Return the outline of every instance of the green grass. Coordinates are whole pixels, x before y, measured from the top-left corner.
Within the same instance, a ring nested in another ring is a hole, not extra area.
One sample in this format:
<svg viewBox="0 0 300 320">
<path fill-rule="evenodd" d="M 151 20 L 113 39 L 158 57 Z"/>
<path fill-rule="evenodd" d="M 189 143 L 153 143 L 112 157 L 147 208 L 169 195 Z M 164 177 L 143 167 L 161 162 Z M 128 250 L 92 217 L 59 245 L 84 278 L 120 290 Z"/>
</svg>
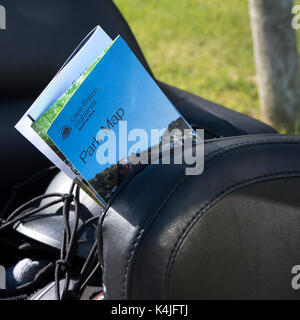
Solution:
<svg viewBox="0 0 300 320">
<path fill-rule="evenodd" d="M 249 21 L 247 0 L 150 0 L 114 0 L 131 27 L 156 77 L 163 81 L 218 103 L 260 119 L 258 91 L 257 91 L 251 32 Z"/>
</svg>

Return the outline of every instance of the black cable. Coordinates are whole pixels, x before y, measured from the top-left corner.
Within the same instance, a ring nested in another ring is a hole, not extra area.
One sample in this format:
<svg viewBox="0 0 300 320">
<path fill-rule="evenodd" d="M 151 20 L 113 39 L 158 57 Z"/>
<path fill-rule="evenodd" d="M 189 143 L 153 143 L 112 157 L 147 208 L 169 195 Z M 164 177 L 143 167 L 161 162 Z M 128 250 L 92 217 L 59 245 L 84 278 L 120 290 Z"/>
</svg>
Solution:
<svg viewBox="0 0 300 320">
<path fill-rule="evenodd" d="M 28 179 L 21 183 L 18 183 L 13 186 L 11 195 L 9 199 L 6 203 L 5 205 L 0 212 L 0 218 L 3 218 L 6 212 L 12 204 L 14 201 L 17 195 L 17 193 L 25 187 L 27 187 L 31 185 L 40 179 L 46 176 L 51 172 L 57 170 L 58 170 L 56 166 L 52 166 L 50 167 L 42 170 L 37 173 Z"/>
<path fill-rule="evenodd" d="M 94 222 L 98 221 L 99 220 L 99 216 L 94 216 L 90 218 L 83 222 L 81 226 L 79 227 L 78 232 L 78 236 L 80 239 L 80 237 L 82 233 L 86 227 Z"/>
<path fill-rule="evenodd" d="M 58 199 L 58 200 L 53 201 L 43 206 L 24 213 L 23 215 L 17 216 L 13 219 L 7 220 L 2 219 L 0 222 L 0 231 L 3 231 L 10 227 L 16 223 L 36 213 L 37 213 L 42 210 L 52 206 L 62 201 L 62 199 Z M 43 197 L 41 196 L 40 198 L 41 200 L 49 197 L 53 195 L 46 195 Z M 28 205 L 30 201 L 26 203 L 26 207 Z"/>
<path fill-rule="evenodd" d="M 73 260 L 77 250 L 78 236 L 83 231 L 86 226 L 95 221 L 99 217 L 93 217 L 87 220 L 84 225 L 78 228 L 79 222 L 79 195 L 80 190 L 78 185 L 75 192 L 75 197 L 73 194 L 75 186 L 75 183 L 73 182 L 68 194 L 54 193 L 39 196 L 25 203 L 11 213 L 7 219 L 0 219 L 0 232 L 5 230 L 26 218 L 58 203 L 63 202 L 63 211 L 64 231 L 62 237 L 62 242 L 60 254 L 60 258 L 55 263 L 55 291 L 57 300 L 65 299 L 69 292 L 70 278 L 70 274 Z M 96 246 L 94 245 L 83 267 L 83 276 L 78 285 L 82 288 L 80 284 L 90 277 L 88 273 L 94 265 L 95 261 Z M 22 184 L 23 187 L 27 186 L 42 177 L 48 172 L 53 170 L 56 167 L 52 167 L 47 170 L 43 170 Z M 50 197 L 59 198 L 39 207 L 23 212 L 27 209 L 35 205 L 45 198 L 52 198 Z M 75 210 L 73 227 L 71 228 L 69 220 L 70 209 L 71 203 L 74 203 Z M 64 287 L 62 293 L 60 293 L 60 289 L 59 280 L 64 277 L 65 281 Z M 5 208 L 10 207 L 7 204 Z"/>
<path fill-rule="evenodd" d="M 87 278 L 90 279 L 89 272 L 93 267 L 93 265 L 95 265 L 95 262 L 98 263 L 97 256 L 97 241 L 95 241 L 84 264 L 82 268 L 81 269 L 79 277 L 74 285 L 73 290 L 75 296 L 80 296 L 82 288 L 82 284 L 85 283 Z"/>
<path fill-rule="evenodd" d="M 70 279 L 70 270 L 72 266 L 72 261 L 76 253 L 77 243 L 77 235 L 79 220 L 79 187 L 77 187 L 75 197 L 73 195 L 73 190 L 75 185 L 73 181 L 70 189 L 69 194 L 65 195 L 64 200 L 63 214 L 64 220 L 64 230 L 62 242 L 60 255 L 60 259 L 56 261 L 55 276 L 55 292 L 57 300 L 64 300 L 67 294 L 69 289 Z M 72 202 L 74 202 L 75 208 L 75 216 L 74 225 L 72 230 L 70 229 L 69 220 L 69 214 L 70 206 Z M 60 284 L 59 284 L 62 268 L 63 268 L 65 279 L 64 288 L 61 295 L 60 292 Z"/>
<path fill-rule="evenodd" d="M 64 202 L 63 213 L 65 226 L 63 236 L 60 257 L 56 262 L 55 274 L 56 294 L 56 298 L 59 300 L 64 298 L 68 290 L 70 279 L 70 272 L 71 262 L 76 252 L 76 248 L 77 240 L 76 236 L 79 220 L 79 195 L 78 191 L 76 197 L 71 194 L 64 194 L 56 193 L 39 196 L 27 202 L 15 210 L 6 220 L 2 219 L 0 223 L 0 232 L 7 229 L 16 223 L 21 221 L 26 218 L 58 203 Z M 37 202 L 50 197 L 56 197 L 60 198 L 47 204 L 24 213 L 22 213 L 26 208 L 36 203 Z M 75 208 L 75 222 L 72 231 L 70 230 L 69 219 L 69 214 L 70 204 L 74 201 Z M 65 284 L 62 296 L 60 294 L 59 281 L 62 267 L 64 268 Z M 74 186 L 72 185 L 71 191 L 73 191 Z"/>
<path fill-rule="evenodd" d="M 92 271 L 88 276 L 81 286 L 80 287 L 79 289 L 81 293 L 85 288 L 86 286 L 95 274 L 95 273 L 101 269 L 101 265 L 100 262 L 98 262 Z"/>
</svg>

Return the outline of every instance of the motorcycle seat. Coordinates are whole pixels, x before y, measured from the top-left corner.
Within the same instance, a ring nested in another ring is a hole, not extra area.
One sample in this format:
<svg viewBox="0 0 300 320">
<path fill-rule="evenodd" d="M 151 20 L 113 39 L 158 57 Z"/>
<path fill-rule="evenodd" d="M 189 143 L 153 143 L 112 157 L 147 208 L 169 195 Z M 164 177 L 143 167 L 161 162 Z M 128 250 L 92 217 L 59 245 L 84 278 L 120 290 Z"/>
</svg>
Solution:
<svg viewBox="0 0 300 320">
<path fill-rule="evenodd" d="M 186 165 L 150 165 L 146 167 L 127 184 L 119 193 L 108 210 L 98 234 L 98 247 L 100 260 L 103 264 L 103 285 L 106 299 L 169 299 L 299 299 L 299 293 L 291 286 L 293 267 L 299 259 L 300 232 L 299 199 L 300 179 L 300 136 L 265 135 L 252 135 L 206 141 L 204 170 L 201 175 L 186 176 L 185 171 Z"/>
</svg>

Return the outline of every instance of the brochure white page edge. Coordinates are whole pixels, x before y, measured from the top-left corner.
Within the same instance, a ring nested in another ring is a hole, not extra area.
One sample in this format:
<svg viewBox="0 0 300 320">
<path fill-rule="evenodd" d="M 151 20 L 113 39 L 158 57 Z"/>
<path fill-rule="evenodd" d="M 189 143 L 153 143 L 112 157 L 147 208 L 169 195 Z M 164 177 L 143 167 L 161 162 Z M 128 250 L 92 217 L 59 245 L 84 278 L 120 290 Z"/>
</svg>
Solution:
<svg viewBox="0 0 300 320">
<path fill-rule="evenodd" d="M 97 57 L 101 55 L 108 46 L 112 43 L 112 40 L 99 25 L 85 38 L 90 37 L 90 38 L 70 61 L 65 65 L 61 69 L 27 111 L 15 126 L 15 128 L 61 170 L 64 172 L 73 180 L 75 176 L 71 170 L 61 159 L 33 129 L 31 128 L 32 122 L 28 116 L 28 113 L 36 119 L 46 110 L 71 86 L 74 81 L 78 79 L 83 72 L 94 62 Z M 79 49 L 77 47 L 74 52 Z"/>
</svg>

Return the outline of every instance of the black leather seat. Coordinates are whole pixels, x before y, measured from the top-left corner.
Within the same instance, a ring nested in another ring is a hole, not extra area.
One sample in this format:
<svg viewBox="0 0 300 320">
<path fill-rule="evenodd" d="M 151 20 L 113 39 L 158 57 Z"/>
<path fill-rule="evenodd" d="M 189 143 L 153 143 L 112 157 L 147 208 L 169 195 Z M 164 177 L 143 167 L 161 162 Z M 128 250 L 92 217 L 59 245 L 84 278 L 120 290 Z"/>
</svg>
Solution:
<svg viewBox="0 0 300 320">
<path fill-rule="evenodd" d="M 1 167 L 6 169 L 2 171 L 1 196 L 0 207 L 7 198 L 11 187 L 15 182 L 23 180 L 40 169 L 49 166 L 49 162 L 28 142 L 14 129 L 14 125 L 59 69 L 69 55 L 86 34 L 96 25 L 100 24 L 107 33 L 113 38 L 120 33 L 151 75 L 151 71 L 130 29 L 115 5 L 111 0 L 71 1 L 72 0 L 52 1 L 24 0 L 4 0 L 0 3 L 5 6 L 7 14 L 7 29 L 1 32 L 0 43 L 0 70 L 1 74 L 0 83 L 0 117 L 1 121 L 0 136 L 0 143 L 2 147 Z M 188 121 L 198 127 L 206 129 L 206 138 L 259 133 L 274 133 L 275 130 L 264 124 L 247 116 L 225 108 L 160 82 L 159 84 L 166 94 Z"/>
<path fill-rule="evenodd" d="M 104 263 L 103 278 L 107 299 L 243 298 L 299 298 L 299 293 L 291 288 L 291 268 L 299 262 L 300 226 L 299 208 L 300 172 L 300 138 L 291 136 L 267 135 L 276 131 L 263 123 L 163 83 L 158 82 L 164 92 L 189 122 L 194 126 L 206 129 L 206 138 L 232 137 L 207 141 L 205 149 L 205 169 L 203 175 L 185 177 L 185 165 L 159 165 L 147 166 L 125 185 L 107 212 L 101 233 L 99 251 Z M 1 202 L 6 200 L 10 186 L 49 164 L 42 155 L 12 127 L 54 75 L 73 49 L 94 26 L 99 24 L 113 37 L 120 33 L 150 73 L 150 69 L 128 26 L 111 0 L 92 0 L 88 2 L 20 0 L 11 1 L 5 0 L 1 2 L 7 9 L 7 30 L 1 33 L 0 67 L 1 71 L 0 88 L 0 142 L 3 149 L 1 161 L 2 169 Z"/>
<path fill-rule="evenodd" d="M 255 135 L 211 140 L 205 144 L 205 162 L 203 175 L 185 176 L 185 165 L 149 165 L 131 180 L 120 192 L 107 212 L 99 237 L 99 254 L 103 261 L 103 277 L 106 299 L 300 299 L 299 292 L 292 288 L 291 281 L 294 276 L 291 272 L 294 265 L 299 264 L 300 231 L 300 136 L 265 135 Z"/>
</svg>

